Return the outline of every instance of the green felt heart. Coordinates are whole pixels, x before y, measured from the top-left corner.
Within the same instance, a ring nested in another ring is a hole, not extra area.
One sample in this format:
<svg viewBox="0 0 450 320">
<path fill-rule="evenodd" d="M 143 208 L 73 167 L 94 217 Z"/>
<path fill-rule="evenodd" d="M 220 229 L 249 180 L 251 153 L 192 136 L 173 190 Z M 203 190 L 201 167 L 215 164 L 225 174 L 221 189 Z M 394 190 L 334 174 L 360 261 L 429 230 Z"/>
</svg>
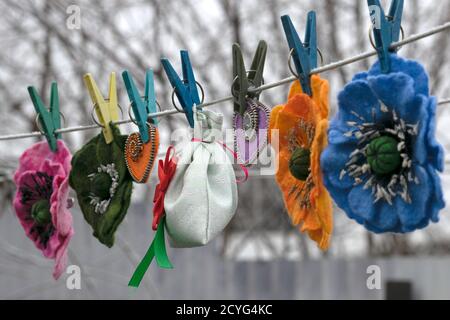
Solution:
<svg viewBox="0 0 450 320">
<path fill-rule="evenodd" d="M 389 136 L 382 136 L 372 140 L 369 145 L 366 152 L 367 160 L 369 164 L 371 169 L 375 174 L 380 175 L 387 175 L 391 174 L 397 170 L 401 164 L 401 157 L 397 147 L 399 142 L 394 138 Z"/>
<path fill-rule="evenodd" d="M 77 152 L 74 155 L 72 159 L 72 168 L 69 181 L 70 185 L 76 192 L 79 204 L 85 219 L 93 227 L 93 235 L 99 239 L 99 241 L 109 247 L 112 247 L 114 243 L 114 234 L 120 224 L 124 218 L 130 204 L 132 189 L 132 179 L 128 172 L 125 162 L 123 151 L 127 136 L 121 135 L 119 129 L 115 126 L 111 124 L 114 140 L 111 144 L 106 144 L 103 134 L 101 133 L 92 139 Z M 114 195 L 110 197 L 113 173 L 108 174 L 102 171 L 111 170 L 105 166 L 113 164 L 114 173 L 117 173 L 117 185 L 114 189 Z M 100 213 L 92 203 L 94 197 L 103 200 L 110 198 L 110 202 L 104 206 L 104 212 Z"/>
</svg>

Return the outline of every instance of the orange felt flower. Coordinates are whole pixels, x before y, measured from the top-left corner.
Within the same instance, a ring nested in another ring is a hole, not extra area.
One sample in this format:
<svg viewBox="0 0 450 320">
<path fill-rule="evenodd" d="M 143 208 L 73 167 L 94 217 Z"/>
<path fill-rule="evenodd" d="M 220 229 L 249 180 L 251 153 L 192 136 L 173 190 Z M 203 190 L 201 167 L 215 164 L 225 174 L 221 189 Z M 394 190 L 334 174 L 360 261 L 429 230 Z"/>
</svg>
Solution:
<svg viewBox="0 0 450 320">
<path fill-rule="evenodd" d="M 327 144 L 328 112 L 328 82 L 313 74 L 311 81 L 313 96 L 311 97 L 303 93 L 299 81 L 295 81 L 291 87 L 286 104 L 277 106 L 271 111 L 270 130 L 278 129 L 279 137 L 278 170 L 276 174 L 276 180 L 283 194 L 285 206 L 294 225 L 301 225 L 300 230 L 308 232 L 309 237 L 316 242 L 321 249 L 325 251 L 328 247 L 332 231 L 332 204 L 331 199 L 323 184 L 320 162 L 320 156 Z M 294 168 L 294 159 L 299 159 L 298 150 L 301 150 L 302 160 L 300 168 L 303 175 L 300 179 Z"/>
</svg>

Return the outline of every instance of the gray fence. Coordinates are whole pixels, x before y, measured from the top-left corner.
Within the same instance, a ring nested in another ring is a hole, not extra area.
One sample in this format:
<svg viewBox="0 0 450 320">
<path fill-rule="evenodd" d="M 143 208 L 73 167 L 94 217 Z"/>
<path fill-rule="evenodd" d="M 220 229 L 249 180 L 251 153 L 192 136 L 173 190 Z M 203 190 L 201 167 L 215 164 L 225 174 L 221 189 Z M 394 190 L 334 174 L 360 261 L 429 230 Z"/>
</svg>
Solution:
<svg viewBox="0 0 450 320">
<path fill-rule="evenodd" d="M 127 288 L 128 280 L 139 260 L 145 252 L 151 240 L 149 214 L 144 214 L 143 208 L 134 207 L 119 230 L 115 246 L 111 249 L 102 246 L 91 236 L 89 228 L 84 221 L 80 212 L 74 211 L 76 234 L 70 246 L 70 263 L 81 266 L 81 290 L 69 290 L 66 286 L 66 274 L 58 282 L 51 278 L 52 262 L 42 258 L 24 234 L 15 216 L 10 212 L 5 212 L 0 219 L 0 299 L 115 299 L 329 299 L 383 299 L 385 295 L 385 282 L 392 280 L 407 280 L 413 284 L 413 297 L 420 299 L 450 299 L 450 258 L 393 258 L 381 260 L 364 259 L 338 260 L 329 258 L 307 261 L 291 261 L 279 259 L 264 262 L 252 261 L 235 261 L 221 256 L 221 238 L 206 247 L 186 250 L 169 249 L 175 270 L 160 270 L 153 264 L 138 290 Z M 381 267 L 382 290 L 368 290 L 366 283 L 368 276 L 366 272 L 368 266 L 375 264 Z"/>
</svg>

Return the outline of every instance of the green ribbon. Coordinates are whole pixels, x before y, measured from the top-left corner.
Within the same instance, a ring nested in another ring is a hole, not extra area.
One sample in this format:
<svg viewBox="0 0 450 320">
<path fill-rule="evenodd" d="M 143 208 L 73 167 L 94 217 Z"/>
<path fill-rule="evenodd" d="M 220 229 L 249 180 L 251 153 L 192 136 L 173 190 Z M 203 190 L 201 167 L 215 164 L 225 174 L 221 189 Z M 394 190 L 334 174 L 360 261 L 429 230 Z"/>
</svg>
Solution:
<svg viewBox="0 0 450 320">
<path fill-rule="evenodd" d="M 154 238 L 151 244 L 144 257 L 137 267 L 130 280 L 128 286 L 135 287 L 139 287 L 140 283 L 142 280 L 153 259 L 155 256 L 157 264 L 161 268 L 168 269 L 172 269 L 173 267 L 167 255 L 164 232 L 165 226 L 165 217 L 163 217 L 158 225 L 156 233 Z"/>
</svg>

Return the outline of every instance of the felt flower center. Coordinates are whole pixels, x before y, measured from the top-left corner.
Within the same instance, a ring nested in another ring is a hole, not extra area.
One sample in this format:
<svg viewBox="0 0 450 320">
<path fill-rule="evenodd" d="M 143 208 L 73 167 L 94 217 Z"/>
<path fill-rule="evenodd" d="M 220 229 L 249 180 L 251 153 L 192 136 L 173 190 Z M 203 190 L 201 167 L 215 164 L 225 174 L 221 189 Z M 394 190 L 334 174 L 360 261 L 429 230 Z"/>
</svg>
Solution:
<svg viewBox="0 0 450 320">
<path fill-rule="evenodd" d="M 53 192 L 52 182 L 53 184 L 53 178 L 44 172 L 37 172 L 31 175 L 29 181 L 20 186 L 21 202 L 24 206 L 29 206 L 29 216 L 25 220 L 34 223 L 29 233 L 37 235 L 39 241 L 42 245 L 46 246 L 55 229 L 52 223 L 52 219 L 50 209 L 50 199 Z"/>
<path fill-rule="evenodd" d="M 91 200 L 90 203 L 93 207 L 95 212 L 99 214 L 104 214 L 107 210 L 111 201 L 114 196 L 119 185 L 119 175 L 114 163 L 105 165 L 101 165 L 97 168 L 97 172 L 87 175 L 91 182 L 90 190 L 90 194 L 89 196 Z"/>
<path fill-rule="evenodd" d="M 103 172 L 99 173 L 98 173 L 92 178 L 91 183 L 91 192 L 97 196 L 100 200 L 104 200 L 109 198 L 111 196 L 110 195 L 109 191 L 112 184 L 112 180 L 109 174 Z"/>
<path fill-rule="evenodd" d="M 311 191 L 314 187 L 313 179 L 310 168 L 310 151 L 315 135 L 315 125 L 311 122 L 300 119 L 294 127 L 290 128 L 287 138 L 288 146 L 291 156 L 289 162 L 289 170 L 293 177 L 294 177 L 303 183 L 299 184 L 294 184 L 289 192 L 289 196 L 294 197 L 298 202 L 300 207 L 304 209 L 309 209 L 311 206 L 310 195 Z"/>
<path fill-rule="evenodd" d="M 31 209 L 31 216 L 36 224 L 36 225 L 40 226 L 44 226 L 50 223 L 51 223 L 51 219 L 50 204 L 48 200 L 46 199 L 42 199 L 33 204 L 32 208 Z"/>
<path fill-rule="evenodd" d="M 372 109 L 372 119 L 366 119 L 355 112 L 351 113 L 356 117 L 357 121 L 348 121 L 347 123 L 352 129 L 343 135 L 356 138 L 357 146 L 349 156 L 349 160 L 340 174 L 340 180 L 347 174 L 354 179 L 354 186 L 364 184 L 364 189 L 371 188 L 375 203 L 383 199 L 392 206 L 394 197 L 399 196 L 407 203 L 412 202 L 409 192 L 410 183 L 420 184 L 413 169 L 413 157 L 412 146 L 419 130 L 419 123 L 411 124 L 400 118 L 395 110 L 389 108 L 380 101 L 381 120 L 376 118 L 376 109 Z"/>
<path fill-rule="evenodd" d="M 391 174 L 397 171 L 400 166 L 402 162 L 400 154 L 397 147 L 399 142 L 394 138 L 390 136 L 382 136 L 372 140 L 369 144 L 366 152 L 367 160 L 369 164 L 372 171 L 376 174 L 382 176 Z"/>
<path fill-rule="evenodd" d="M 304 148 L 300 147 L 297 147 L 294 152 L 293 152 L 289 161 L 289 169 L 292 175 L 297 179 L 302 181 L 306 181 L 310 173 L 310 157 L 311 153 L 309 149 Z"/>
</svg>

